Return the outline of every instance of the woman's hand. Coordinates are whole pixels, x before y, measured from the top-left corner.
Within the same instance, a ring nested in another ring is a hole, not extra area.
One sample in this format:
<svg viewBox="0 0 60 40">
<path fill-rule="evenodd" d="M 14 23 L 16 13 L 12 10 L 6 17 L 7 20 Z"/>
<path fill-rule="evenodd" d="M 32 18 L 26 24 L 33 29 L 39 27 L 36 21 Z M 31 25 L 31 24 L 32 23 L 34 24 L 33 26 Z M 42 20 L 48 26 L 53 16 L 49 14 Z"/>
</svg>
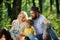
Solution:
<svg viewBox="0 0 60 40">
<path fill-rule="evenodd" d="M 13 20 L 12 23 L 12 28 L 15 24 L 15 20 Z"/>
</svg>

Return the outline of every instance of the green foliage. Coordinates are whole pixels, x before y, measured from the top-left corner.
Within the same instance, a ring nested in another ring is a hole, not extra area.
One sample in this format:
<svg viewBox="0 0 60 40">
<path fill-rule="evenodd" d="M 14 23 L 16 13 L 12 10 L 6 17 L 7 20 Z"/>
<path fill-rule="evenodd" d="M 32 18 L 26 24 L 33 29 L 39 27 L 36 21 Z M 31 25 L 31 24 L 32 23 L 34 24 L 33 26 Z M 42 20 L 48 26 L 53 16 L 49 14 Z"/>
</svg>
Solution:
<svg viewBox="0 0 60 40">
<path fill-rule="evenodd" d="M 44 0 L 43 3 L 43 13 L 42 14 L 51 22 L 52 26 L 54 29 L 57 35 L 60 36 L 60 19 L 57 19 L 56 8 L 56 4 L 54 0 L 54 5 L 52 5 L 52 9 L 54 10 L 50 11 L 50 1 L 48 0 Z M 5 28 L 10 29 L 11 25 L 10 21 L 11 23 L 11 20 L 8 16 L 8 11 L 5 3 L 7 3 L 11 4 L 11 7 L 13 7 L 13 0 L 9 0 L 9 1 L 4 0 L 2 4 L 0 6 L 0 29 L 4 27 L 7 27 Z M 32 6 L 32 0 L 22 0 L 22 5 L 21 9 L 22 11 L 26 11 L 29 17 L 30 15 L 30 9 Z M 38 0 L 35 0 L 36 6 L 40 6 L 38 4 Z M 12 9 L 12 11 L 13 11 L 13 10 Z M 13 14 L 13 16 L 14 16 L 14 15 Z"/>
<path fill-rule="evenodd" d="M 43 15 L 51 22 L 52 26 L 54 29 L 54 30 L 59 37 L 60 35 L 60 19 L 57 19 L 56 6 L 56 4 L 54 0 L 54 5 L 52 5 L 52 12 L 50 9 L 49 5 L 49 1 L 45 1 L 44 5 L 43 6 Z"/>
<path fill-rule="evenodd" d="M 52 27 L 58 36 L 60 36 L 60 20 L 59 22 L 60 19 L 57 19 L 56 15 L 54 14 L 47 13 L 43 13 L 44 16 L 51 22 L 52 26 Z"/>
<path fill-rule="evenodd" d="M 1 15 L 0 27 L 0 29 L 4 27 L 8 28 L 7 29 L 11 28 L 9 27 L 10 23 L 10 20 L 12 19 L 8 18 L 8 13 L 7 9 L 4 2 L 3 4 L 2 2 L 2 5 L 0 5 L 1 7 L 0 6 L 1 10 L 0 15 L 1 13 L 0 17 Z"/>
</svg>

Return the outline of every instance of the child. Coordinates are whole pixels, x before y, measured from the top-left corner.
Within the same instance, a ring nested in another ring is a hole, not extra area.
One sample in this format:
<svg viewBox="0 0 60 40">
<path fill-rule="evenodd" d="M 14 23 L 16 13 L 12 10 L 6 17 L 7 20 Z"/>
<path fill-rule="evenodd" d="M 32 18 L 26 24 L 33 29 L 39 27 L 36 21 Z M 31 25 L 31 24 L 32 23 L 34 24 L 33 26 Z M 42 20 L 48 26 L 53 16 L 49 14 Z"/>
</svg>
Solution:
<svg viewBox="0 0 60 40">
<path fill-rule="evenodd" d="M 33 27 L 33 21 L 31 20 L 27 20 L 26 23 L 25 28 L 23 30 L 22 36 L 23 34 L 25 36 L 25 40 L 31 39 L 29 40 L 36 40 L 34 38 L 36 37 L 34 35 L 35 31 Z"/>
</svg>

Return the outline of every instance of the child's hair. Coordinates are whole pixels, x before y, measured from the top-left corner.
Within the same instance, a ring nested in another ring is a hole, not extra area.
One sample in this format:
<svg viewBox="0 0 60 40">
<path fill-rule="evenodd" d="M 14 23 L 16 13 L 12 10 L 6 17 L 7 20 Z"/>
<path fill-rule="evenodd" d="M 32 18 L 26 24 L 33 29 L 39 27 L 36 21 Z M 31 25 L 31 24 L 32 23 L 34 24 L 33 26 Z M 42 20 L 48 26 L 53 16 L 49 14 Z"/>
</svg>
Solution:
<svg viewBox="0 0 60 40">
<path fill-rule="evenodd" d="M 33 20 L 30 19 L 25 22 L 29 23 L 32 27 L 34 23 L 33 24 Z"/>
<path fill-rule="evenodd" d="M 3 34 L 5 36 L 6 40 L 13 40 L 11 37 L 10 33 L 8 33 L 10 32 L 4 29 L 3 28 L 0 32 L 0 38 L 2 38 Z"/>
</svg>

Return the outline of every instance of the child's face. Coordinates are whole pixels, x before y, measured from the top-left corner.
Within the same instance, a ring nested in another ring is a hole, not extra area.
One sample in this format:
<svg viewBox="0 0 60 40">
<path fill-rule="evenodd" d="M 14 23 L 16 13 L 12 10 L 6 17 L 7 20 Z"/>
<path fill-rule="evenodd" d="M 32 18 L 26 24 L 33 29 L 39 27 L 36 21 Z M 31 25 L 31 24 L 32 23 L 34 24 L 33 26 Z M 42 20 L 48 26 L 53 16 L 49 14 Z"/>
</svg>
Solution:
<svg viewBox="0 0 60 40">
<path fill-rule="evenodd" d="M 29 28 L 32 26 L 28 23 L 26 23 L 26 27 Z"/>
<path fill-rule="evenodd" d="M 5 35 L 2 35 L 1 40 L 6 40 Z"/>
</svg>

